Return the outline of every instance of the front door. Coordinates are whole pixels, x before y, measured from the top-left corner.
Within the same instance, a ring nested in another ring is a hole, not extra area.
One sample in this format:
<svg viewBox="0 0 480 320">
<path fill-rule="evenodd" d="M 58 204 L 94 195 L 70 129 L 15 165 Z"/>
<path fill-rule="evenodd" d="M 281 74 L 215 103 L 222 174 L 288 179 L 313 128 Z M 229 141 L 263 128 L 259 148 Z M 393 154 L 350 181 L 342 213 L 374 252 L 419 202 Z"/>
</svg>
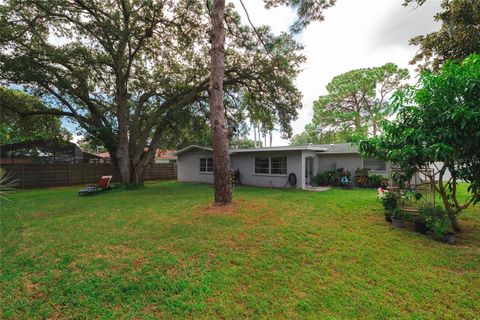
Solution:
<svg viewBox="0 0 480 320">
<path fill-rule="evenodd" d="M 306 157 L 305 160 L 305 184 L 306 186 L 310 186 L 311 184 L 311 179 L 313 175 L 313 157 Z"/>
</svg>

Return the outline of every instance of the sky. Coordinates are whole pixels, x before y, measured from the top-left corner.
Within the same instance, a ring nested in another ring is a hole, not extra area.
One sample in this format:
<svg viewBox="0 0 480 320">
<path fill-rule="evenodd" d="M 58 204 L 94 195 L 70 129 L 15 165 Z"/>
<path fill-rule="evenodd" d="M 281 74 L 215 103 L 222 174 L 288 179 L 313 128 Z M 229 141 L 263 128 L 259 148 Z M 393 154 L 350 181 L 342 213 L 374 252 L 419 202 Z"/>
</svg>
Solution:
<svg viewBox="0 0 480 320">
<path fill-rule="evenodd" d="M 440 24 L 434 21 L 433 17 L 440 9 L 440 0 L 430 0 L 418 8 L 402 6 L 403 0 L 337 0 L 337 4 L 325 12 L 325 21 L 312 23 L 300 34 L 296 38 L 305 48 L 303 52 L 307 58 L 302 71 L 296 81 L 297 88 L 303 93 L 303 107 L 299 112 L 298 120 L 292 123 L 294 134 L 302 132 L 305 125 L 311 121 L 313 113 L 312 104 L 319 96 L 326 94 L 326 86 L 334 76 L 354 69 L 378 66 L 391 62 L 401 67 L 409 69 L 412 79 L 416 78 L 415 67 L 408 64 L 418 48 L 409 45 L 409 39 L 417 35 L 426 34 L 439 29 Z M 295 12 L 289 8 L 285 7 L 266 10 L 261 0 L 243 0 L 254 25 L 269 25 L 274 33 L 285 32 L 295 19 Z M 276 131 L 273 138 L 273 145 L 288 145 L 290 141 L 281 139 L 280 134 Z M 245 14 L 238 0 L 231 0 L 241 15 L 244 23 L 248 23 Z"/>
</svg>

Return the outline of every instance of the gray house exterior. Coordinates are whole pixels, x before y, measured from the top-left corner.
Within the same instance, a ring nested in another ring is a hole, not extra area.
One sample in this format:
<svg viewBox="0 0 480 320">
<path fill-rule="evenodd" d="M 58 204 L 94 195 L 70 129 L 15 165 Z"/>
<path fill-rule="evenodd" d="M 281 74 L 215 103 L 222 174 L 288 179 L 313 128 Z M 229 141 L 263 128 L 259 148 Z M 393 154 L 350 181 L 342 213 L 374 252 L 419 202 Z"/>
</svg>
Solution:
<svg viewBox="0 0 480 320">
<path fill-rule="evenodd" d="M 303 189 L 310 187 L 312 177 L 319 171 L 331 170 L 333 166 L 350 171 L 353 176 L 358 168 L 369 170 L 370 174 L 375 174 L 387 177 L 389 173 L 388 165 L 383 161 L 362 158 L 357 148 L 348 143 L 332 144 L 274 147 L 256 148 L 247 149 L 243 148 L 230 148 L 231 168 L 239 171 L 242 184 L 255 186 L 280 188 L 285 187 L 291 187 L 288 182 L 288 178 L 291 173 L 295 174 L 297 181 L 296 187 Z M 213 183 L 213 171 L 212 148 L 192 145 L 177 152 L 178 181 L 185 182 Z"/>
</svg>

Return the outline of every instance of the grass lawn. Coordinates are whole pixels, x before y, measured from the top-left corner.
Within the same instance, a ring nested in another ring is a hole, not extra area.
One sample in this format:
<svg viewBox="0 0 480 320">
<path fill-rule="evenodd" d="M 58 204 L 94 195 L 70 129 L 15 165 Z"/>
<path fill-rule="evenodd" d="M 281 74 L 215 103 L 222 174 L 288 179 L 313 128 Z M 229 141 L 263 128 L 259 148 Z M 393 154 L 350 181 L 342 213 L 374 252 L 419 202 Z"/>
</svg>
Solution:
<svg viewBox="0 0 480 320">
<path fill-rule="evenodd" d="M 330 319 L 361 318 L 388 319 L 396 318 L 417 319 L 478 319 L 480 314 L 480 207 L 471 208 L 461 215 L 460 223 L 464 229 L 457 246 L 450 246 L 406 230 L 395 230 L 384 221 L 380 203 L 375 201 L 376 192 L 372 190 L 333 190 L 317 192 L 240 187 L 235 191 L 236 211 L 222 214 L 209 208 L 213 192 L 211 186 L 170 182 L 155 182 L 140 190 L 128 191 L 115 190 L 89 197 L 78 197 L 76 188 L 39 189 L 19 192 L 10 196 L 11 202 L 1 202 L 1 269 L 0 280 L 1 318 L 13 319 L 60 318 L 138 318 L 201 318 Z"/>
</svg>

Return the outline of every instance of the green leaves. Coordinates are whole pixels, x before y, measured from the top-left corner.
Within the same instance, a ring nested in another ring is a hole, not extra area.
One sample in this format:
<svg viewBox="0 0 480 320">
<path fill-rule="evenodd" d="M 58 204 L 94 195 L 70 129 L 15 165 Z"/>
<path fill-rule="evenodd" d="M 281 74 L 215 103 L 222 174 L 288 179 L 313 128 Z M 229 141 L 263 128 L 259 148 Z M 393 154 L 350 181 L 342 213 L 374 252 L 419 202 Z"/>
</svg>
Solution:
<svg viewBox="0 0 480 320">
<path fill-rule="evenodd" d="M 442 23 L 440 30 L 424 35 L 417 36 L 410 41 L 411 45 L 419 46 L 419 50 L 411 62 L 413 64 L 418 64 L 420 68 L 438 70 L 443 63 L 450 59 L 460 61 L 472 53 L 480 53 L 480 34 L 479 30 L 480 22 L 480 2 L 468 0 L 444 0 L 442 3 L 442 11 L 435 16 L 435 20 Z M 420 5 L 426 0 L 406 0 L 406 3 L 416 2 Z"/>
<path fill-rule="evenodd" d="M 447 169 L 451 174 L 453 179 L 451 184 L 455 185 L 457 179 L 470 182 L 471 202 L 479 202 L 480 196 L 480 55 L 471 55 L 461 63 L 447 62 L 438 73 L 423 72 L 421 76 L 421 84 L 416 90 L 408 89 L 394 95 L 394 103 L 399 111 L 396 121 L 383 123 L 383 136 L 366 140 L 359 143 L 361 152 L 367 155 L 391 161 L 400 166 L 405 171 L 414 172 L 419 167 L 430 166 L 436 163 L 442 163 L 444 173 Z M 455 188 L 445 188 L 444 195 L 448 213 L 459 213 L 463 208 L 455 199 Z"/>
<path fill-rule="evenodd" d="M 397 89 L 403 87 L 403 81 L 409 78 L 408 70 L 400 68 L 391 62 L 380 67 L 368 68 L 353 70 L 334 77 L 327 86 L 328 94 L 320 97 L 314 103 L 314 116 L 312 124 L 324 132 L 343 132 L 347 131 L 351 134 L 359 134 L 364 136 L 368 134 L 376 135 L 379 131 L 379 125 L 386 118 L 398 110 L 398 106 L 407 98 L 400 93 L 392 99 L 393 103 L 389 99 L 391 94 Z"/>
</svg>

